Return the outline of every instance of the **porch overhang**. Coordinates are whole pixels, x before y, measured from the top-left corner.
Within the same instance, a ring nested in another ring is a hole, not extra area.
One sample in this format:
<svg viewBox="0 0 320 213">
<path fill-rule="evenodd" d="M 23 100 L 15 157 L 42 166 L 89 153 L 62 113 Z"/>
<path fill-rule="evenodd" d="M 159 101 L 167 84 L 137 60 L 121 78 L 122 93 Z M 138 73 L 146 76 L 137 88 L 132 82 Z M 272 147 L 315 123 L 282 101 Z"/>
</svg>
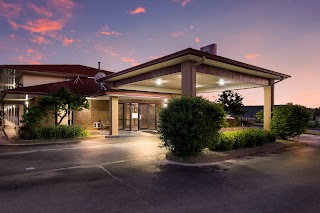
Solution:
<svg viewBox="0 0 320 213">
<path fill-rule="evenodd" d="M 243 89 L 261 87 L 269 85 L 271 81 L 280 81 L 291 76 L 284 74 L 247 64 L 204 52 L 190 48 L 140 65 L 139 65 L 107 76 L 99 81 L 108 82 L 113 89 L 153 92 L 175 94 L 182 94 L 181 72 L 183 63 L 187 61 L 191 62 L 193 68 L 196 74 L 196 93 L 216 92 L 218 91 Z M 223 86 L 221 83 L 223 80 Z"/>
<path fill-rule="evenodd" d="M 285 79 L 291 77 L 288 75 L 248 64 L 189 48 L 155 60 L 112 74 L 101 79 L 98 81 L 109 83 L 109 90 L 130 91 L 134 91 L 132 94 L 139 92 L 180 95 L 195 96 L 202 93 L 244 89 L 262 87 L 264 88 L 264 129 L 270 130 L 271 112 L 274 102 L 274 84 Z M 119 97 L 120 93 L 113 93 L 114 97 Z M 106 95 L 113 95 L 107 92 Z"/>
</svg>

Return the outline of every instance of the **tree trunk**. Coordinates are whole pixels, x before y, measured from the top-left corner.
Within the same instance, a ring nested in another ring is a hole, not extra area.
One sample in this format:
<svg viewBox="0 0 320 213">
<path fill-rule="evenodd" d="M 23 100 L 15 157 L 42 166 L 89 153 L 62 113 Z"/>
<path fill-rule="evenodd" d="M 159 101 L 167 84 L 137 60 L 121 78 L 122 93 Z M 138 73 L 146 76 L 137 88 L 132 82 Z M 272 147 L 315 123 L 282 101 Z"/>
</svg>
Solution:
<svg viewBox="0 0 320 213">
<path fill-rule="evenodd" d="M 63 116 L 59 118 L 61 119 L 60 120 L 58 124 L 60 125 L 61 123 L 68 113 L 68 110 L 66 109 L 65 108 L 65 112 Z"/>
</svg>

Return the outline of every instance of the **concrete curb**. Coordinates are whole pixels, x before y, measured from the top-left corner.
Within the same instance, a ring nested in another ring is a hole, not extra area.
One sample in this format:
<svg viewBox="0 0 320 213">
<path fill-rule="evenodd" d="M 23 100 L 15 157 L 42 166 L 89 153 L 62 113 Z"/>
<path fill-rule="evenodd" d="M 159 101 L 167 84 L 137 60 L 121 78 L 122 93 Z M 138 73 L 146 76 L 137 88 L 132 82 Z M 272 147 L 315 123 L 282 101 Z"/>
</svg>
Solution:
<svg viewBox="0 0 320 213">
<path fill-rule="evenodd" d="M 32 141 L 31 140 L 29 144 L 27 141 L 23 141 L 23 143 L 20 143 L 14 140 L 7 139 L 9 143 L 4 144 L 0 144 L 0 146 L 28 146 L 45 145 L 51 145 L 68 144 L 79 143 L 82 141 L 100 139 L 105 139 L 104 136 L 94 136 L 92 137 L 81 138 L 73 139 L 59 139 L 59 140 L 54 142 L 50 142 L 50 140 Z"/>
<path fill-rule="evenodd" d="M 243 151 L 244 150 L 235 150 L 235 152 L 234 153 L 230 153 L 224 156 L 218 156 L 210 158 L 211 161 L 205 162 L 187 162 L 183 160 L 179 159 L 179 162 L 174 159 L 178 157 L 173 157 L 169 155 L 166 155 L 166 159 L 168 163 L 175 165 L 182 166 L 192 166 L 196 167 L 203 166 L 207 166 L 214 165 L 225 162 L 225 161 L 238 158 L 243 158 L 249 156 L 251 156 L 262 153 L 266 153 L 270 152 L 271 153 L 290 148 L 304 146 L 304 145 L 297 142 L 296 143 L 288 144 L 280 144 L 280 146 L 255 147 L 251 149 Z M 236 152 L 239 151 L 238 153 Z"/>
<path fill-rule="evenodd" d="M 2 131 L 4 134 L 4 136 L 6 140 L 10 141 L 10 140 L 7 134 L 3 128 Z"/>
</svg>

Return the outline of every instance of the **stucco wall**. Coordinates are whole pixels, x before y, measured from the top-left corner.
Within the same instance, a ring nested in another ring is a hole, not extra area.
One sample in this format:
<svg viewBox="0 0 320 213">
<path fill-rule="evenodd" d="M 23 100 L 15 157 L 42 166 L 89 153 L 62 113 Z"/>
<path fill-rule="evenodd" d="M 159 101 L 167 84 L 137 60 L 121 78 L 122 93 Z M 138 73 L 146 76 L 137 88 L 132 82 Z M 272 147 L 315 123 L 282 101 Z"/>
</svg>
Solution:
<svg viewBox="0 0 320 213">
<path fill-rule="evenodd" d="M 24 87 L 38 85 L 52 83 L 64 81 L 69 80 L 66 78 L 47 76 L 41 76 L 37 75 L 23 74 L 23 76 L 21 78 L 19 83 L 22 83 Z"/>
</svg>

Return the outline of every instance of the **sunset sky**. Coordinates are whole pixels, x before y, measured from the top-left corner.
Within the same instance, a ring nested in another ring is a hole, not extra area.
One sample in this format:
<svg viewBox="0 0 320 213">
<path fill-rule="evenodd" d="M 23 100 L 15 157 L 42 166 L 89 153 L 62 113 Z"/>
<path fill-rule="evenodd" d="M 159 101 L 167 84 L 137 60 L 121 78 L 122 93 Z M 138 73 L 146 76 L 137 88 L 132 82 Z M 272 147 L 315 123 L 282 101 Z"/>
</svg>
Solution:
<svg viewBox="0 0 320 213">
<path fill-rule="evenodd" d="M 0 0 L 0 64 L 80 64 L 88 66 L 97 67 L 97 62 L 101 60 L 101 67 L 106 70 L 119 71 L 189 47 L 197 49 L 212 43 L 218 43 L 218 55 L 286 74 L 293 76 L 275 86 L 275 104 L 282 104 L 290 102 L 311 107 L 320 107 L 320 0 L 314 0 L 153 0 L 13 0 Z M 238 92 L 244 96 L 244 105 L 263 105 L 263 90 L 258 88 Z M 215 99 L 216 94 L 206 96 Z"/>
</svg>

